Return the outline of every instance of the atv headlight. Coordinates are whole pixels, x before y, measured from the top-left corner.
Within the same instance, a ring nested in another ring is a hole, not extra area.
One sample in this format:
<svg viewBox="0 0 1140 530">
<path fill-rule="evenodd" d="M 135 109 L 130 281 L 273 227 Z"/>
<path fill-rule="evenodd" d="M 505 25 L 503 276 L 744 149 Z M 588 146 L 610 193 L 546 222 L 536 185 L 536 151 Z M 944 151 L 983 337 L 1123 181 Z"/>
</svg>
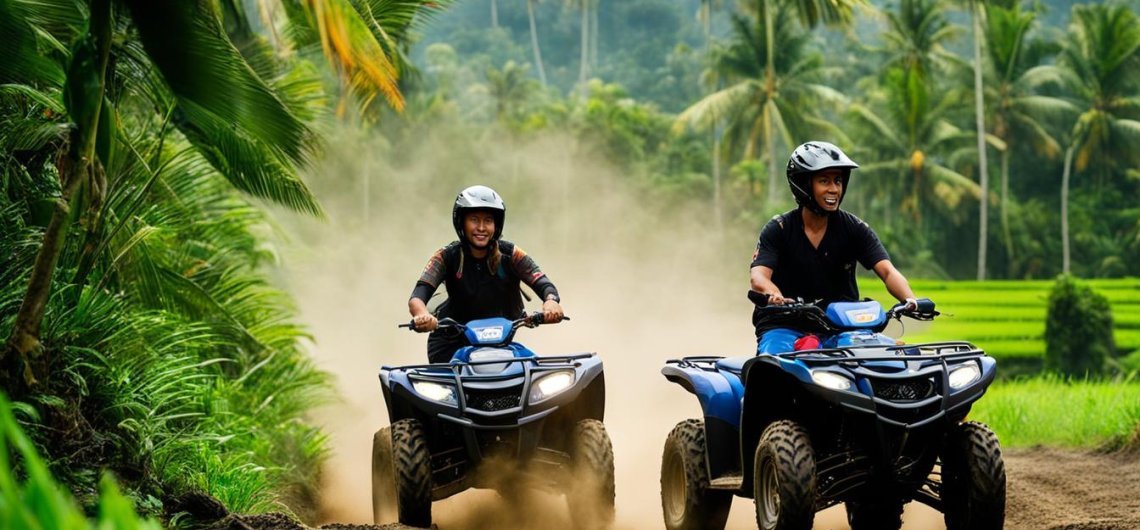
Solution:
<svg viewBox="0 0 1140 530">
<path fill-rule="evenodd" d="M 812 380 L 817 384 L 824 387 L 835 390 L 849 390 L 853 382 L 849 379 L 841 375 L 827 371 L 812 371 Z"/>
<path fill-rule="evenodd" d="M 953 369 L 949 375 L 949 384 L 952 389 L 960 389 L 978 380 L 981 376 L 981 372 L 976 363 L 970 362 Z"/>
<path fill-rule="evenodd" d="M 535 380 L 532 384 L 529 399 L 530 404 L 536 403 L 551 397 L 569 388 L 575 382 L 575 372 L 568 370 L 561 370 L 544 375 Z"/>
<path fill-rule="evenodd" d="M 457 401 L 454 386 L 425 381 L 413 381 L 413 388 L 419 394 L 427 398 L 438 402 L 450 404 L 457 404 Z"/>
</svg>

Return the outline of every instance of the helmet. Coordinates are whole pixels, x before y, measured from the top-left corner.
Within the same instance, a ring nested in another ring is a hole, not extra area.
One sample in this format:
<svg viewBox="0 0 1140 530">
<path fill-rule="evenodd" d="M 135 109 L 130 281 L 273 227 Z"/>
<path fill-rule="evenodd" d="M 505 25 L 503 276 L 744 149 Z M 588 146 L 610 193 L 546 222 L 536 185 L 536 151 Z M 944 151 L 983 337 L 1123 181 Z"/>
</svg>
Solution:
<svg viewBox="0 0 1140 530">
<path fill-rule="evenodd" d="M 827 211 L 820 207 L 812 195 L 812 190 L 809 179 L 813 174 L 826 169 L 839 169 L 844 171 L 843 188 L 839 199 L 840 203 L 849 187 L 849 177 L 852 169 L 859 168 L 858 164 L 845 155 L 838 147 L 830 143 L 819 141 L 811 141 L 801 145 L 794 150 L 789 160 L 786 172 L 788 183 L 798 205 L 808 208 L 815 213 L 822 215 L 827 215 Z"/>
<path fill-rule="evenodd" d="M 500 196 L 492 189 L 486 186 L 476 185 L 464 189 L 457 196 L 452 210 L 453 224 L 460 241 L 466 244 L 466 239 L 463 229 L 463 214 L 468 210 L 482 209 L 491 211 L 495 221 L 495 232 L 492 238 L 493 243 L 501 237 L 505 220 L 506 207 Z"/>
</svg>

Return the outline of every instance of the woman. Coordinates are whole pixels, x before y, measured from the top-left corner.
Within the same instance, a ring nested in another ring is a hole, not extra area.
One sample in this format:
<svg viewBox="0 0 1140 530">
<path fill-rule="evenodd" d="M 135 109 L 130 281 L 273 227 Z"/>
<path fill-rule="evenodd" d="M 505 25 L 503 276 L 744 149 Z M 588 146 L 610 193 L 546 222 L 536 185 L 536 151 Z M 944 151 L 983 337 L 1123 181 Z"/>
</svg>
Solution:
<svg viewBox="0 0 1140 530">
<path fill-rule="evenodd" d="M 463 334 L 453 329 L 437 330 L 438 318 L 451 318 L 462 323 L 477 319 L 500 317 L 514 319 L 523 316 L 524 310 L 520 283 L 526 283 L 543 301 L 544 323 L 556 323 L 562 321 L 563 313 L 556 287 L 523 250 L 509 241 L 501 240 L 506 212 L 505 204 L 496 192 L 489 187 L 478 185 L 465 188 L 456 198 L 452 213 L 453 225 L 459 239 L 440 249 L 430 258 L 407 303 L 415 328 L 418 332 L 432 332 L 428 340 L 428 362 L 448 362 L 457 350 L 466 345 Z M 427 310 L 427 302 L 441 283 L 446 285 L 448 298 L 433 314 Z"/>
</svg>

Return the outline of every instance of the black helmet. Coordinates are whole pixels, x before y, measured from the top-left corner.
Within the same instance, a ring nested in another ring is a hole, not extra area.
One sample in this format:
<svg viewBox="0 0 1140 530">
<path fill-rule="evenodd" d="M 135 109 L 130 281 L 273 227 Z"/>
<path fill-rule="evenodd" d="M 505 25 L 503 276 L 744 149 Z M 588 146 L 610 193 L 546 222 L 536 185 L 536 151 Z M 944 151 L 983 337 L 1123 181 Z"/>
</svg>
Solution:
<svg viewBox="0 0 1140 530">
<path fill-rule="evenodd" d="M 466 238 L 463 231 L 463 216 L 465 211 L 479 209 L 491 211 L 495 221 L 495 232 L 492 238 L 492 242 L 497 241 L 501 236 L 504 226 L 506 209 L 505 204 L 499 195 L 492 189 L 486 186 L 476 185 L 462 190 L 457 196 L 452 210 L 453 224 L 460 241 L 466 244 Z"/>
<path fill-rule="evenodd" d="M 809 178 L 817 172 L 827 169 L 839 169 L 844 171 L 843 182 L 843 188 L 839 200 L 841 205 L 843 197 L 848 189 L 851 170 L 860 167 L 832 143 L 817 141 L 811 141 L 801 145 L 794 150 L 789 160 L 786 172 L 788 183 L 798 205 L 808 208 L 815 213 L 826 216 L 828 212 L 820 207 L 812 195 Z"/>
</svg>

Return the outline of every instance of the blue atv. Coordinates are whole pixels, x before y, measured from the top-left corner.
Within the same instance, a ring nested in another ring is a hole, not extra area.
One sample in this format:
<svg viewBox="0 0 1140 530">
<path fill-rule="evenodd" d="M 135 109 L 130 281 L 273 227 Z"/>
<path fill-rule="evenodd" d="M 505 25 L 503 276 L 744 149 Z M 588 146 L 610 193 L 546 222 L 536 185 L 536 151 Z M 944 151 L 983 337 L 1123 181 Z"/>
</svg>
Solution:
<svg viewBox="0 0 1140 530">
<path fill-rule="evenodd" d="M 943 512 L 948 530 L 999 530 L 1004 525 L 1005 473 L 999 443 L 993 432 L 981 423 L 964 421 L 973 403 L 981 397 L 995 376 L 995 360 L 968 342 L 943 342 L 905 345 L 881 333 L 891 318 L 931 320 L 939 314 L 929 299 L 919 300 L 917 310 L 904 310 L 901 304 L 886 312 L 874 301 L 829 304 L 826 310 L 806 303 L 764 307 L 767 298 L 752 291 L 749 298 L 776 321 L 822 337 L 819 349 L 737 357 L 692 357 L 667 361 L 662 374 L 698 397 L 705 418 L 682 421 L 669 434 L 664 451 L 660 478 L 665 525 L 669 530 L 724 529 L 733 495 L 754 499 L 758 527 L 764 530 L 810 530 L 816 511 L 844 502 L 852 530 L 899 530 L 904 503 L 916 500 Z"/>
<path fill-rule="evenodd" d="M 519 328 L 542 324 L 542 312 L 512 321 L 500 318 L 484 319 L 461 324 L 447 318 L 439 320 L 439 327 L 462 331 L 470 345 L 457 350 L 450 362 L 397 367 L 382 366 L 379 376 L 391 424 L 376 432 L 373 443 L 372 482 L 374 520 L 378 525 L 393 521 L 416 527 L 431 527 L 433 502 L 472 488 L 494 488 L 506 495 L 524 486 L 565 493 L 575 523 L 584 528 L 602 528 L 612 520 L 614 508 L 614 466 L 611 442 L 603 424 L 605 393 L 602 361 L 593 353 L 542 358 L 512 339 Z M 492 473 L 479 473 L 479 466 L 495 457 Z M 505 468 L 513 470 L 508 479 L 502 477 Z"/>
</svg>

